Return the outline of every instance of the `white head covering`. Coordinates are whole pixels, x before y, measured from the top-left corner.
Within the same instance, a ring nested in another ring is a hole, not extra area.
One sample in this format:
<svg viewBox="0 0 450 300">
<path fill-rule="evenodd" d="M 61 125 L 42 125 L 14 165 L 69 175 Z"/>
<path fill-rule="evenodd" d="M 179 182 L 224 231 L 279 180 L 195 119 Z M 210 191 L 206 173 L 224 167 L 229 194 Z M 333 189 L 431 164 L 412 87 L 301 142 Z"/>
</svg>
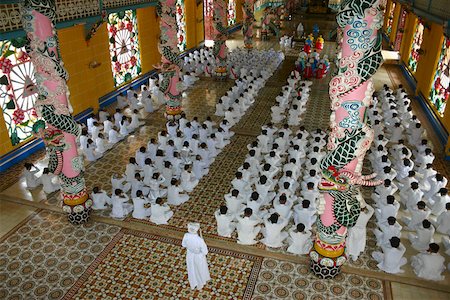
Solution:
<svg viewBox="0 0 450 300">
<path fill-rule="evenodd" d="M 188 223 L 188 232 L 191 233 L 195 234 L 200 228 L 200 224 L 198 223 Z"/>
</svg>

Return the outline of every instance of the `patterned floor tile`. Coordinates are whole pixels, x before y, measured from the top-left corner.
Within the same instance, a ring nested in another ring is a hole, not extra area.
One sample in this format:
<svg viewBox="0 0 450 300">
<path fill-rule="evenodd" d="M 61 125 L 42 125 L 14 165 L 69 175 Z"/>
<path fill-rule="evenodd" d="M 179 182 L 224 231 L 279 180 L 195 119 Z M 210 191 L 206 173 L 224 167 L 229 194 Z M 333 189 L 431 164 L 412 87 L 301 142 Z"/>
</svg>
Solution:
<svg viewBox="0 0 450 300">
<path fill-rule="evenodd" d="M 261 266 L 262 258 L 220 249 L 210 248 L 207 256 L 211 279 L 201 291 L 191 290 L 189 286 L 185 261 L 185 251 L 181 246 L 181 241 L 168 238 L 163 238 L 132 231 L 122 230 L 98 257 L 95 261 L 73 286 L 63 299 L 115 299 L 119 298 L 136 299 L 250 299 L 253 292 L 258 274 Z"/>
<path fill-rule="evenodd" d="M 91 222 L 82 226 L 76 226 L 69 223 L 64 215 L 43 211 L 32 216 L 0 241 L 0 299 L 60 299 L 102 251 L 119 231 L 119 227 Z"/>
<path fill-rule="evenodd" d="M 264 259 L 252 300 L 285 299 L 312 299 L 316 300 L 335 299 L 344 299 L 348 300 L 353 299 L 384 299 L 383 288 L 383 283 L 381 280 L 364 277 L 356 275 L 341 274 L 337 275 L 334 279 L 326 280 L 319 279 L 311 273 L 308 266 L 269 259 Z"/>
</svg>

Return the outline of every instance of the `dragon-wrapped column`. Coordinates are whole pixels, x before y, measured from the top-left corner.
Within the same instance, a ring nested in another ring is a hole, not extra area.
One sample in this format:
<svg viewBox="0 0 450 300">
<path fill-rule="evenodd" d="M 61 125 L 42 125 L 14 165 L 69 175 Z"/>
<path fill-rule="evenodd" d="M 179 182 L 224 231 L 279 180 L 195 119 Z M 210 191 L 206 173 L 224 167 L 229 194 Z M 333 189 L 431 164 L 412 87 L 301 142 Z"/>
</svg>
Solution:
<svg viewBox="0 0 450 300">
<path fill-rule="evenodd" d="M 58 39 L 54 25 L 56 19 L 55 4 L 54 0 L 24 0 L 22 14 L 22 21 L 29 43 L 27 51 L 35 68 L 35 76 L 39 95 L 35 105 L 36 112 L 41 119 L 34 124 L 33 131 L 36 136 L 43 138 L 49 158 L 49 170 L 58 176 L 61 182 L 62 208 L 66 212 L 71 223 L 80 224 L 88 221 L 91 211 L 92 201 L 88 196 L 83 175 L 83 157 L 78 155 L 76 139 L 80 134 L 80 127 L 74 120 L 71 114 L 71 107 L 68 100 L 69 94 L 67 84 L 68 74 L 63 65 L 59 51 Z"/>
<path fill-rule="evenodd" d="M 244 38 L 244 42 L 245 48 L 250 49 L 254 48 L 253 47 L 253 25 L 255 21 L 254 12 L 254 0 L 243 0 L 242 4 L 243 16 L 243 24 L 242 29 Z"/>
<path fill-rule="evenodd" d="M 227 5 L 224 0 L 215 0 L 214 3 L 213 19 L 214 31 L 214 41 L 213 52 L 215 59 L 216 64 L 214 73 L 214 77 L 218 80 L 226 80 L 228 75 L 227 68 L 227 59 L 228 49 L 226 45 L 227 36 L 228 36 L 227 28 L 222 25 L 226 22 L 226 13 Z"/>
<path fill-rule="evenodd" d="M 347 0 L 342 2 L 337 15 L 337 22 L 343 33 L 340 43 L 340 51 L 337 74 L 331 79 L 329 89 L 331 101 L 330 133 L 327 146 L 328 152 L 321 163 L 322 177 L 319 187 L 321 193 L 317 223 L 317 233 L 314 246 L 310 253 L 310 262 L 312 271 L 321 278 L 332 278 L 340 272 L 340 267 L 346 262 L 345 245 L 347 230 L 355 225 L 361 210 L 365 203 L 358 186 L 376 186 L 382 181 L 372 180 L 377 174 L 362 175 L 363 162 L 366 152 L 369 148 L 373 139 L 373 131 L 367 121 L 366 110 L 372 101 L 373 85 L 371 78 L 382 63 L 381 48 L 381 34 L 378 30 L 381 26 L 382 15 L 379 6 L 379 0 Z"/>
<path fill-rule="evenodd" d="M 160 38 L 159 51 L 161 55 L 161 63 L 155 67 L 162 74 L 163 79 L 159 89 L 164 93 L 166 109 L 165 115 L 168 120 L 175 120 L 180 118 L 182 111 L 182 82 L 180 78 L 180 69 L 181 61 L 179 57 L 179 50 L 177 44 L 178 43 L 177 34 L 178 30 L 176 18 L 176 0 L 159 0 L 157 8 L 157 13 L 160 19 L 160 29 L 161 33 Z"/>
</svg>

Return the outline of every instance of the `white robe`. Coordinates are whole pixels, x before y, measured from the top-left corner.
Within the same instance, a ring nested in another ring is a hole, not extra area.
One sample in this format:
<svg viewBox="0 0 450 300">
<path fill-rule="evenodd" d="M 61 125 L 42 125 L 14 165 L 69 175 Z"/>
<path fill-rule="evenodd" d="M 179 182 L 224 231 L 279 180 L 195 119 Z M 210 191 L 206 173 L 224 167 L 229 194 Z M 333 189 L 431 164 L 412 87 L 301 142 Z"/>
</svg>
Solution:
<svg viewBox="0 0 450 300">
<path fill-rule="evenodd" d="M 228 213 L 224 215 L 220 213 L 220 210 L 218 210 L 214 213 L 217 224 L 217 229 L 218 235 L 226 237 L 231 237 L 231 235 L 235 228 L 235 226 L 233 223 L 234 215 Z"/>
<path fill-rule="evenodd" d="M 187 249 L 186 259 L 188 278 L 191 289 L 202 289 L 206 282 L 211 279 L 209 272 L 208 267 L 206 256 L 208 253 L 208 249 L 204 241 L 201 237 L 196 234 L 190 233 L 186 233 L 183 238 L 182 242 L 182 246 Z"/>
<path fill-rule="evenodd" d="M 265 227 L 261 230 L 264 237 L 260 242 L 264 243 L 267 247 L 278 248 L 283 246 L 283 241 L 287 238 L 288 234 L 286 232 L 282 231 L 289 221 L 285 219 L 280 216 L 277 223 L 273 223 L 268 219 L 270 216 L 264 220 Z"/>
<path fill-rule="evenodd" d="M 299 255 L 308 254 L 312 246 L 311 231 L 297 232 L 294 227 L 292 227 L 289 231 L 289 247 L 287 248 L 287 252 Z"/>
<path fill-rule="evenodd" d="M 93 193 L 92 192 L 91 197 L 93 201 L 93 206 L 91 207 L 95 210 L 99 210 L 106 209 L 106 204 L 111 204 L 111 198 L 107 195 L 105 191 L 102 190 L 98 193 Z"/>
<path fill-rule="evenodd" d="M 60 184 L 56 183 L 55 184 L 52 180 L 54 176 L 53 176 L 50 174 L 42 174 L 40 178 L 41 181 L 43 186 L 43 191 L 47 194 L 53 193 L 61 188 Z"/>
<path fill-rule="evenodd" d="M 369 212 L 365 213 L 362 210 L 355 225 L 349 229 L 348 233 L 347 240 L 346 248 L 348 256 L 352 257 L 353 260 L 355 260 L 359 257 L 360 253 L 365 250 L 367 233 L 367 224 L 374 212 L 374 209 L 370 206 L 366 206 Z"/>
<path fill-rule="evenodd" d="M 145 204 L 150 202 L 147 199 L 139 197 L 135 197 L 132 199 L 134 208 L 132 214 L 133 218 L 140 219 L 145 219 L 151 215 L 151 209 L 149 208 L 145 208 L 144 205 Z"/>
<path fill-rule="evenodd" d="M 383 252 L 376 251 L 372 253 L 372 257 L 378 262 L 378 268 L 388 273 L 394 274 L 397 273 L 401 273 L 405 272 L 401 268 L 408 260 L 403 256 L 406 250 L 405 246 L 401 244 L 398 248 L 394 248 L 389 245 L 385 245 L 381 247 Z"/>
<path fill-rule="evenodd" d="M 415 273 L 419 277 L 424 278 L 428 280 L 433 280 L 437 281 L 444 280 L 444 276 L 441 274 L 445 269 L 444 261 L 445 263 L 445 258 L 438 253 L 419 253 L 411 258 L 411 265 Z"/>
<path fill-rule="evenodd" d="M 160 205 L 152 202 L 151 207 L 151 212 L 150 221 L 158 225 L 167 224 L 168 224 L 168 220 L 173 216 L 173 213 L 170 208 L 167 204 Z"/>
</svg>

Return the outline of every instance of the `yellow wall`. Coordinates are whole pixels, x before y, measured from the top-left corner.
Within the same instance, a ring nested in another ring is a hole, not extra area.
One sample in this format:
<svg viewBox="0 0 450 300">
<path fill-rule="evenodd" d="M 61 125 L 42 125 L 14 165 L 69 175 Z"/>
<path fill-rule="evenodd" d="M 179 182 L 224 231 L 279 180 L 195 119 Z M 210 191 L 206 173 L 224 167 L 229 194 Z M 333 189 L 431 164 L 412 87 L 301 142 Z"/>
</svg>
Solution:
<svg viewBox="0 0 450 300">
<path fill-rule="evenodd" d="M 196 7 L 196 46 L 197 46 L 202 42 L 204 41 L 204 24 L 203 5 L 203 1 L 197 6 Z"/>
<path fill-rule="evenodd" d="M 152 70 L 154 64 L 160 63 L 160 55 L 158 50 L 159 36 L 160 34 L 159 21 L 156 15 L 156 11 L 155 7 L 145 7 L 137 10 L 137 22 L 138 28 L 139 44 L 141 57 L 142 71 L 142 75 Z"/>
<path fill-rule="evenodd" d="M 242 5 L 242 1 L 244 0 L 235 0 L 236 2 L 236 23 L 239 23 L 243 21 L 243 16 Z"/>
<path fill-rule="evenodd" d="M 193 48 L 197 46 L 197 40 L 196 36 L 197 32 L 196 18 L 197 20 L 196 12 L 197 14 L 196 0 L 186 0 L 184 1 L 185 7 L 185 14 L 186 30 L 187 42 L 186 40 L 187 48 L 188 49 Z"/>
<path fill-rule="evenodd" d="M 417 21 L 417 16 L 416 16 L 412 13 L 409 12 L 407 16 L 405 27 L 400 54 L 401 54 L 401 58 L 402 62 L 406 65 L 408 65 L 408 61 L 411 49 L 414 32 Z"/>
<path fill-rule="evenodd" d="M 70 100 L 74 110 L 75 115 L 89 108 L 93 108 L 96 112 L 98 109 L 98 98 L 113 90 L 114 86 L 111 68 L 107 30 L 105 22 L 87 44 L 85 40 L 85 33 L 84 24 L 58 30 L 59 39 L 62 59 L 70 77 L 68 84 L 69 90 L 71 95 Z M 90 69 L 89 64 L 94 61 L 101 63 L 99 67 Z"/>
<path fill-rule="evenodd" d="M 388 23 L 390 8 L 392 4 L 392 2 L 391 0 L 387 0 L 386 5 L 385 13 L 384 15 L 383 28 L 383 32 L 386 32 L 386 28 Z"/>
<path fill-rule="evenodd" d="M 2 110 L 0 108 L 0 156 L 1 156 L 7 153 L 15 148 L 15 147 L 12 146 L 10 138 L 7 129 L 6 125 L 4 121 L 3 114 Z"/>
</svg>

